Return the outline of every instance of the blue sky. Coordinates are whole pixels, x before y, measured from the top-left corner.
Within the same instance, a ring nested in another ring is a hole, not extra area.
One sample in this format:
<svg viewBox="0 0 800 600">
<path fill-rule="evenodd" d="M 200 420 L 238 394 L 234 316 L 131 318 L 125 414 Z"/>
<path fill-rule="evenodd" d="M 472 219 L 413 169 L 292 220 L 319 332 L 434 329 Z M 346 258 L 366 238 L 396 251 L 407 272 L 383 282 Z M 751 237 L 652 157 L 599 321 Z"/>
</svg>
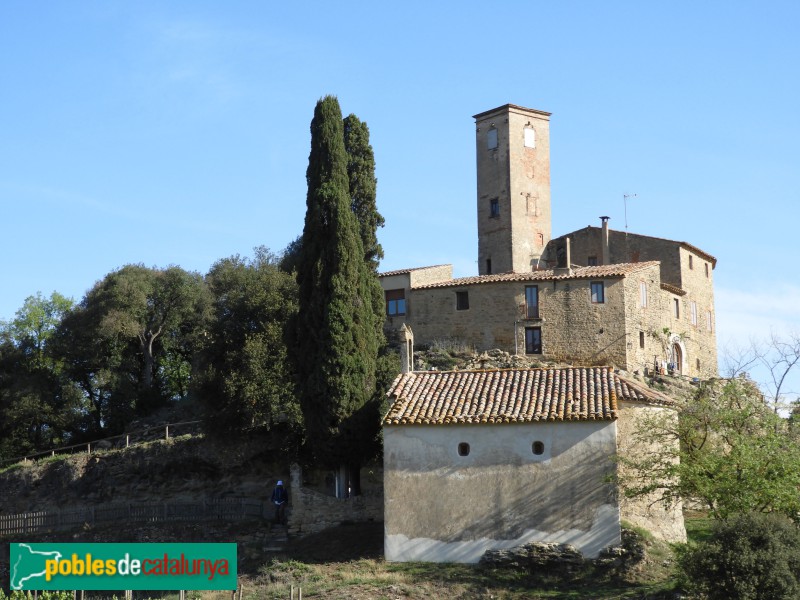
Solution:
<svg viewBox="0 0 800 600">
<path fill-rule="evenodd" d="M 318 97 L 336 93 L 346 114 L 352 111 L 369 124 L 377 162 L 379 207 L 388 224 L 379 234 L 386 253 L 381 269 L 453 262 L 457 276 L 477 273 L 474 132 L 472 115 L 508 102 L 551 112 L 551 166 L 554 234 L 561 234 L 611 216 L 611 228 L 624 228 L 623 193 L 638 194 L 628 204 L 629 231 L 691 242 L 720 259 L 715 274 L 719 345 L 800 327 L 798 224 L 800 200 L 799 4 L 795 2 L 407 2 L 389 5 L 375 2 L 159 2 L 84 1 L 41 3 L 7 0 L 0 4 L 0 290 L 0 319 L 10 319 L 28 295 L 58 291 L 79 300 L 95 281 L 124 264 L 178 265 L 204 274 L 216 260 L 263 245 L 279 251 L 302 231 L 310 120 Z"/>
</svg>

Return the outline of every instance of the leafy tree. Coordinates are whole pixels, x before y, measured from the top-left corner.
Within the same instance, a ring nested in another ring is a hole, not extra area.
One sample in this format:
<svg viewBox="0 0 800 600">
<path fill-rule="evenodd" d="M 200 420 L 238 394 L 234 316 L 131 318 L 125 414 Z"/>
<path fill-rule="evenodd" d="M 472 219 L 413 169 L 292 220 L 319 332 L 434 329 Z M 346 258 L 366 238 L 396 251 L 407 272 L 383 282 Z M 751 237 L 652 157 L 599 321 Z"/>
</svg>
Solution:
<svg viewBox="0 0 800 600">
<path fill-rule="evenodd" d="M 679 556 L 679 564 L 687 578 L 691 590 L 711 600 L 768 600 L 800 598 L 800 529 L 783 515 L 751 513 L 733 517 L 729 520 L 718 522 L 709 540 L 686 550 Z"/>
<path fill-rule="evenodd" d="M 208 423 L 212 431 L 223 432 L 254 427 L 272 429 L 281 422 L 287 425 L 293 438 L 299 438 L 302 428 L 302 416 L 293 390 L 293 376 L 287 356 L 284 330 L 297 311 L 297 284 L 292 276 L 280 270 L 277 257 L 264 248 L 257 248 L 254 260 L 243 259 L 237 256 L 221 260 L 214 264 L 207 277 L 212 297 L 212 318 L 208 326 L 206 342 L 200 356 L 201 370 L 197 393 L 208 409 Z"/>
<path fill-rule="evenodd" d="M 626 495 L 632 497 L 655 493 L 660 494 L 665 502 L 691 498 L 701 501 L 715 517 L 725 518 L 733 514 L 749 512 L 780 512 L 796 520 L 800 512 L 800 442 L 787 422 L 771 410 L 754 384 L 742 377 L 721 384 L 702 385 L 693 399 L 682 407 L 677 420 L 662 416 L 653 416 L 641 425 L 636 433 L 636 440 L 653 450 L 644 455 L 623 460 L 626 474 L 621 482 Z"/>
<path fill-rule="evenodd" d="M 375 175 L 375 166 L 374 153 L 369 141 L 369 130 L 366 123 L 359 120 L 353 113 L 343 120 L 345 149 L 348 159 L 347 169 L 351 203 L 351 207 L 357 219 L 366 262 L 375 270 L 384 255 L 383 250 L 377 239 L 377 228 L 384 226 L 384 219 L 377 209 L 376 198 L 377 181 Z"/>
<path fill-rule="evenodd" d="M 311 125 L 311 149 L 307 174 L 307 208 L 298 270 L 299 302 L 296 343 L 294 349 L 297 368 L 299 395 L 305 421 L 308 444 L 316 460 L 331 467 L 346 464 L 356 478 L 351 483 L 354 493 L 359 493 L 358 472 L 362 461 L 376 451 L 376 440 L 379 427 L 379 404 L 376 398 L 378 355 L 384 343 L 382 331 L 383 314 L 375 314 L 377 276 L 366 260 L 358 223 L 351 207 L 352 199 L 348 175 L 348 157 L 344 142 L 343 122 L 337 98 L 328 96 L 318 101 Z"/>
<path fill-rule="evenodd" d="M 48 299 L 39 293 L 26 299 L 24 304 L 10 323 L 0 323 L 0 441 L 0 455 L 13 456 L 63 443 L 79 417 L 80 397 L 64 376 L 61 363 L 51 352 L 50 341 L 63 316 L 72 307 L 72 300 L 54 292 Z"/>
<path fill-rule="evenodd" d="M 58 351 L 70 376 L 82 390 L 89 405 L 91 418 L 85 427 L 96 432 L 118 430 L 137 413 L 141 415 L 148 414 L 169 399 L 186 395 L 192 358 L 207 317 L 208 292 L 202 277 L 175 267 L 150 269 L 140 265 L 128 265 L 109 274 L 89 291 L 79 305 L 64 319 L 57 335 Z"/>
</svg>

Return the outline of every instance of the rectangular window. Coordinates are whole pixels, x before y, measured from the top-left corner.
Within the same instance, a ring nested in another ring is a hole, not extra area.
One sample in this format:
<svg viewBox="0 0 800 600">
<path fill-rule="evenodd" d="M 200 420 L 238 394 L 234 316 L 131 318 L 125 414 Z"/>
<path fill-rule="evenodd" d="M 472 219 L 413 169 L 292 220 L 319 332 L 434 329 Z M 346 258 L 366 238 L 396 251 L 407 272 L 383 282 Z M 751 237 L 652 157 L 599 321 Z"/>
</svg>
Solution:
<svg viewBox="0 0 800 600">
<path fill-rule="evenodd" d="M 524 127 L 524 146 L 528 148 L 535 148 L 535 129 L 528 127 Z"/>
<path fill-rule="evenodd" d="M 591 282 L 590 286 L 591 292 L 591 303 L 604 303 L 604 282 L 600 281 L 601 282 Z"/>
<path fill-rule="evenodd" d="M 589 256 L 587 259 L 587 266 L 597 266 L 598 264 L 597 256 Z"/>
<path fill-rule="evenodd" d="M 691 301 L 690 305 L 690 309 L 691 323 L 693 326 L 697 326 L 697 305 L 695 301 Z"/>
<path fill-rule="evenodd" d="M 705 263 L 705 275 L 708 279 L 709 275 L 709 264 L 707 263 Z"/>
<path fill-rule="evenodd" d="M 406 310 L 405 289 L 397 289 L 395 290 L 387 290 L 385 293 L 386 306 L 387 316 L 402 316 L 406 314 Z"/>
<path fill-rule="evenodd" d="M 645 281 L 640 281 L 640 305 L 642 308 L 646 308 L 648 303 L 647 285 Z"/>
<path fill-rule="evenodd" d="M 526 354 L 542 354 L 542 350 L 541 327 L 525 327 L 525 348 Z"/>
<path fill-rule="evenodd" d="M 681 318 L 680 317 L 680 301 L 678 298 L 674 298 L 673 302 L 674 316 L 677 319 Z"/>
<path fill-rule="evenodd" d="M 639 335 L 639 345 L 641 349 L 645 349 L 645 332 L 640 330 Z"/>
<path fill-rule="evenodd" d="M 525 289 L 526 313 L 526 318 L 539 318 L 538 288 L 538 286 L 526 286 Z"/>
<path fill-rule="evenodd" d="M 494 198 L 490 200 L 490 218 L 496 218 L 500 216 L 499 203 L 498 198 Z"/>
<path fill-rule="evenodd" d="M 494 128 L 490 128 L 487 133 L 487 148 L 490 150 L 498 148 L 498 131 Z"/>
<path fill-rule="evenodd" d="M 691 255 L 689 255 L 689 269 L 692 270 L 693 270 L 693 256 Z"/>
<path fill-rule="evenodd" d="M 456 310 L 469 310 L 469 298 L 468 291 L 456 291 Z"/>
<path fill-rule="evenodd" d="M 712 315 L 711 311 L 707 311 L 706 314 L 706 328 L 709 332 L 713 330 L 712 319 Z"/>
<path fill-rule="evenodd" d="M 489 258 L 490 259 L 486 259 L 486 274 L 492 274 L 492 260 Z"/>
</svg>

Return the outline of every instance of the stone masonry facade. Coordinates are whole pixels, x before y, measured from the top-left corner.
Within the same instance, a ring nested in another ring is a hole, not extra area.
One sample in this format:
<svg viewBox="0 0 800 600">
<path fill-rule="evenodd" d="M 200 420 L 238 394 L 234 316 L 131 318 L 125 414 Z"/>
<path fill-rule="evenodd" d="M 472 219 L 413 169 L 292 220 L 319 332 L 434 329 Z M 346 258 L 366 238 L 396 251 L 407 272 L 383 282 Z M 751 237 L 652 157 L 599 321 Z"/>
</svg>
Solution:
<svg viewBox="0 0 800 600">
<path fill-rule="evenodd" d="M 387 301 L 386 330 L 391 339 L 403 323 L 412 327 L 417 344 L 430 345 L 438 340 L 459 341 L 481 351 L 498 348 L 507 352 L 586 365 L 607 364 L 628 370 L 665 369 L 690 377 L 708 378 L 718 374 L 713 284 L 714 256 L 686 242 L 610 230 L 605 216 L 600 227 L 587 227 L 551 240 L 549 113 L 507 105 L 476 115 L 478 251 L 479 276 L 453 279 L 451 264 L 407 269 L 380 274 Z"/>
</svg>

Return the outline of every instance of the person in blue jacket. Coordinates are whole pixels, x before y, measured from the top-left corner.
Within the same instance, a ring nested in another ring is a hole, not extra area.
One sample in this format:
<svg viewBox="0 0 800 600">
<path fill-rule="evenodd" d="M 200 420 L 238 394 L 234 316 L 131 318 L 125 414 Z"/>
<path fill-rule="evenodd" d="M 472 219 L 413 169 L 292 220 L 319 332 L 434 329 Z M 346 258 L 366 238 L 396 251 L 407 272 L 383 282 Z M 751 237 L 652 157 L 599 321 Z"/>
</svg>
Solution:
<svg viewBox="0 0 800 600">
<path fill-rule="evenodd" d="M 288 502 L 288 494 L 283 485 L 283 481 L 279 479 L 272 493 L 271 501 L 275 507 L 275 524 L 285 524 L 286 520 L 286 506 Z"/>
</svg>

